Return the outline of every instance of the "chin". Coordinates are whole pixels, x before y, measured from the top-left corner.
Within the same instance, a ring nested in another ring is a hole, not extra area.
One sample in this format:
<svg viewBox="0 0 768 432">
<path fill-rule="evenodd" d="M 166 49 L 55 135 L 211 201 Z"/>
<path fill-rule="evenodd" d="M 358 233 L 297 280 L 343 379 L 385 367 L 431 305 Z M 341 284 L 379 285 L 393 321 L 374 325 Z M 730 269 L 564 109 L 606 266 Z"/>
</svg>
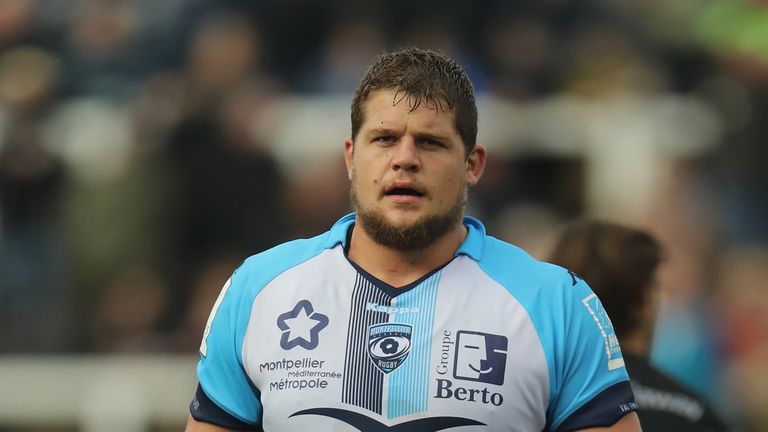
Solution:
<svg viewBox="0 0 768 432">
<path fill-rule="evenodd" d="M 384 212 L 384 218 L 391 226 L 406 228 L 429 219 L 431 215 L 425 213 L 421 211 L 413 210 L 396 210 L 394 211 Z"/>
</svg>

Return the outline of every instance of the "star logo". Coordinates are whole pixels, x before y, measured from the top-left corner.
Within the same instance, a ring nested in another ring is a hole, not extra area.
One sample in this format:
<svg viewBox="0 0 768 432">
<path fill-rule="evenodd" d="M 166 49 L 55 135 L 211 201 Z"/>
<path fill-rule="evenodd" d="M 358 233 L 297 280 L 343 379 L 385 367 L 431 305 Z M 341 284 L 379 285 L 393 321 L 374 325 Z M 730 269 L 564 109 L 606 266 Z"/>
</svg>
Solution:
<svg viewBox="0 0 768 432">
<path fill-rule="evenodd" d="M 307 300 L 301 300 L 295 305 L 293 309 L 278 316 L 277 325 L 282 332 L 280 343 L 281 347 L 285 350 L 290 350 L 297 346 L 300 346 L 308 350 L 313 350 L 319 345 L 319 332 L 327 326 L 329 321 L 327 316 L 314 311 L 312 304 Z"/>
</svg>

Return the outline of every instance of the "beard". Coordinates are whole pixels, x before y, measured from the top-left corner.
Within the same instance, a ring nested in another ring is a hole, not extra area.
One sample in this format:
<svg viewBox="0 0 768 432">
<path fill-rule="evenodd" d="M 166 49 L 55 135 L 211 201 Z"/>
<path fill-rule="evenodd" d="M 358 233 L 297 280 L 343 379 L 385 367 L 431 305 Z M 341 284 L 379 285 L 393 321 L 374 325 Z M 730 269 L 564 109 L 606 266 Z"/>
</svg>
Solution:
<svg viewBox="0 0 768 432">
<path fill-rule="evenodd" d="M 356 195 L 354 185 L 350 189 L 350 199 L 353 209 L 357 215 L 360 226 L 376 243 L 395 250 L 408 251 L 423 249 L 430 246 L 456 226 L 461 221 L 465 208 L 467 196 L 466 186 L 452 207 L 441 213 L 423 216 L 411 224 L 396 224 L 386 219 L 382 212 L 361 207 Z"/>
</svg>

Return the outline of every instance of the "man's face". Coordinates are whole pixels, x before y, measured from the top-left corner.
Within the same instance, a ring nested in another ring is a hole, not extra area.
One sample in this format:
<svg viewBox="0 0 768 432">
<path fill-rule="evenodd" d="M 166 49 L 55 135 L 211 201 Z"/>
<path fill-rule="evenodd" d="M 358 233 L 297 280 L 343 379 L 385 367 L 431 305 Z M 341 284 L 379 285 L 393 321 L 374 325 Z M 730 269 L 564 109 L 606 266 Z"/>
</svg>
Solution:
<svg viewBox="0 0 768 432">
<path fill-rule="evenodd" d="M 351 197 L 362 228 L 376 241 L 386 246 L 406 250 L 427 247 L 461 222 L 467 187 L 479 181 L 485 163 L 485 149 L 478 145 L 466 155 L 464 144 L 455 128 L 453 113 L 425 103 L 412 111 L 407 97 L 392 90 L 380 90 L 371 94 L 364 106 L 364 121 L 354 142 L 349 138 L 345 143 L 345 158 L 351 183 Z"/>
</svg>

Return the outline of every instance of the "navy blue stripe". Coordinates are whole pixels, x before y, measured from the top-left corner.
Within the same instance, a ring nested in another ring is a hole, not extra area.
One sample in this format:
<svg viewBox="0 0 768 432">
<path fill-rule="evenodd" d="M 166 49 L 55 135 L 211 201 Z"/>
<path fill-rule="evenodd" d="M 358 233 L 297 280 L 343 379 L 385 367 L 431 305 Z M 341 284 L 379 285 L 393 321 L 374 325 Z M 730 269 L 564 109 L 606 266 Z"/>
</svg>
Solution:
<svg viewBox="0 0 768 432">
<path fill-rule="evenodd" d="M 357 271 L 360 274 L 370 283 L 377 288 L 387 294 L 390 298 L 394 298 L 417 287 L 419 285 L 449 264 L 453 259 L 437 267 L 415 281 L 412 282 L 400 287 L 395 287 L 379 279 L 372 275 L 352 261 L 347 258 L 350 263 Z"/>
<path fill-rule="evenodd" d="M 262 428 L 258 425 L 249 424 L 241 421 L 230 414 L 217 405 L 205 394 L 200 385 L 198 384 L 194 400 L 190 403 L 190 414 L 196 421 L 210 424 L 233 430 L 254 431 L 261 432 Z"/>
<path fill-rule="evenodd" d="M 638 409 L 634 397 L 629 381 L 623 381 L 612 386 L 604 390 L 565 419 L 557 429 L 558 432 L 574 431 L 588 428 L 605 427 L 611 426 L 627 414 Z"/>
<path fill-rule="evenodd" d="M 367 345 L 368 341 L 368 329 L 371 325 L 385 323 L 388 319 L 388 314 L 381 312 L 367 311 L 366 306 L 368 302 L 388 305 L 391 301 L 391 297 L 380 291 L 364 277 L 358 273 L 356 280 L 350 308 L 350 317 L 348 329 L 342 393 L 342 402 L 357 406 L 381 414 L 383 402 L 383 373 L 377 369 L 369 358 Z"/>
</svg>

